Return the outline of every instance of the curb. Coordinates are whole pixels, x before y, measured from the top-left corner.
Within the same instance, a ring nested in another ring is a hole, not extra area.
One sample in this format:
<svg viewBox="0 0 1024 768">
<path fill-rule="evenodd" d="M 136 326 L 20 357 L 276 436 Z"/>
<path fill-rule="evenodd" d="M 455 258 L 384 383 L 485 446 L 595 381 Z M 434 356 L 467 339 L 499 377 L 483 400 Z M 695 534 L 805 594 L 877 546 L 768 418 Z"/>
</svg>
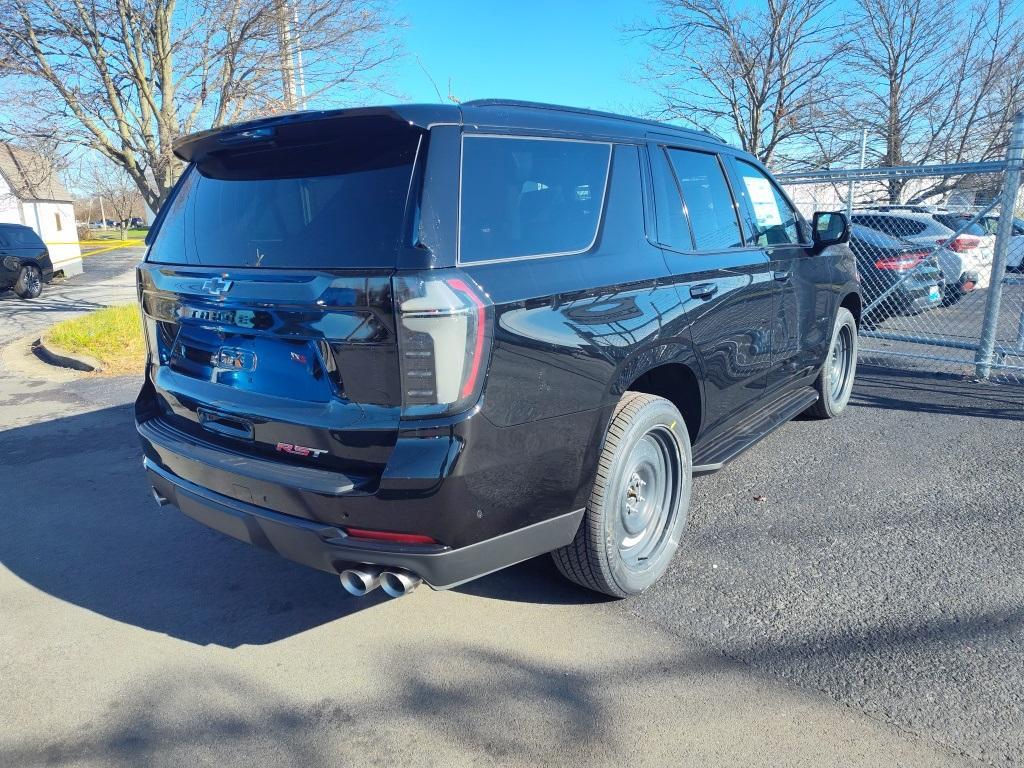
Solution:
<svg viewBox="0 0 1024 768">
<path fill-rule="evenodd" d="M 87 372 L 101 372 L 103 368 L 99 360 L 85 353 L 74 353 L 52 344 L 44 342 L 42 337 L 32 342 L 32 350 L 35 355 L 45 362 L 52 365 Z"/>
</svg>

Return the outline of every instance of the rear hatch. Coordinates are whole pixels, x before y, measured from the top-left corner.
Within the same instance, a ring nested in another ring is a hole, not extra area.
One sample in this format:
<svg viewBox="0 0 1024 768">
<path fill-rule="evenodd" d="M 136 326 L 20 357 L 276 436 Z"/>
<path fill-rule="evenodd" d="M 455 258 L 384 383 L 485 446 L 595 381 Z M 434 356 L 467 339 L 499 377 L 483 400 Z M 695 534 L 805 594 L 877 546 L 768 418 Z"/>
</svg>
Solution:
<svg viewBox="0 0 1024 768">
<path fill-rule="evenodd" d="M 402 404 L 402 389 L 391 280 L 402 249 L 411 247 L 417 197 L 417 160 L 427 141 L 422 130 L 389 117 L 371 116 L 316 123 L 287 123 L 282 126 L 208 136 L 164 209 L 138 280 L 148 347 L 147 383 L 140 400 L 139 417 L 204 446 L 227 449 L 232 454 L 339 471 L 370 489 L 395 445 Z"/>
</svg>

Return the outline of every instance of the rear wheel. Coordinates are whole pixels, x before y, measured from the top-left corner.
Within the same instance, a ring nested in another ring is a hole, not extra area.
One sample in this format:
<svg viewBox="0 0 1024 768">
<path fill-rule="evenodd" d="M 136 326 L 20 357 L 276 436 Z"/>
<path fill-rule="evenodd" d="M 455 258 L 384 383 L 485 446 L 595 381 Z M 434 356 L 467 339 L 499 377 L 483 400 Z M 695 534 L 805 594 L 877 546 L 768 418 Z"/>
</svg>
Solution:
<svg viewBox="0 0 1024 768">
<path fill-rule="evenodd" d="M 663 574 L 676 550 L 686 523 L 692 484 L 692 454 L 686 424 L 673 404 L 664 398 L 628 391 L 618 403 L 606 436 L 591 497 L 582 523 L 573 542 L 551 553 L 556 565 L 564 576 L 582 586 L 619 598 L 639 593 L 650 586 Z"/>
<path fill-rule="evenodd" d="M 17 280 L 14 286 L 14 291 L 20 298 L 27 299 L 32 299 L 36 298 L 41 294 L 42 286 L 42 280 L 41 273 L 37 266 L 30 264 L 24 264 L 21 269 Z"/>
<path fill-rule="evenodd" d="M 834 325 L 829 353 L 815 382 L 815 387 L 819 396 L 819 400 L 804 413 L 810 416 L 823 419 L 836 417 L 844 411 L 849 401 L 856 374 L 857 360 L 857 327 L 852 313 L 842 306 L 838 311 Z"/>
</svg>

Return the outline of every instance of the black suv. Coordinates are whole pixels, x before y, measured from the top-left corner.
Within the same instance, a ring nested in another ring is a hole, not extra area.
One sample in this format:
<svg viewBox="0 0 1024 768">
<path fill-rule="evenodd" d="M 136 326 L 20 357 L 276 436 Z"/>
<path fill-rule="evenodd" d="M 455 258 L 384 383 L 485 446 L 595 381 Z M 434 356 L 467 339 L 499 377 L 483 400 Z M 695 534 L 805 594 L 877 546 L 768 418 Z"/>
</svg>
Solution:
<svg viewBox="0 0 1024 768">
<path fill-rule="evenodd" d="M 23 225 L 7 223 L 0 223 L 0 291 L 13 290 L 18 297 L 28 299 L 37 298 L 41 293 L 42 285 L 53 278 L 53 268 L 48 249 L 37 233 L 29 227 Z"/>
<path fill-rule="evenodd" d="M 548 551 L 565 576 L 585 586 L 620 598 L 644 590 L 665 571 L 685 528 L 693 475 L 711 472 L 798 413 L 830 418 L 845 409 L 853 382 L 861 301 L 845 215 L 819 212 L 809 227 L 760 163 L 709 134 L 610 114 L 521 102 L 477 101 L 455 106 L 416 105 L 289 114 L 190 136 L 175 147 L 188 166 L 154 225 L 138 280 L 149 358 L 136 416 L 154 496 L 220 532 L 338 575 L 349 593 L 363 594 L 379 585 L 395 596 L 421 583 L 444 589 Z"/>
</svg>

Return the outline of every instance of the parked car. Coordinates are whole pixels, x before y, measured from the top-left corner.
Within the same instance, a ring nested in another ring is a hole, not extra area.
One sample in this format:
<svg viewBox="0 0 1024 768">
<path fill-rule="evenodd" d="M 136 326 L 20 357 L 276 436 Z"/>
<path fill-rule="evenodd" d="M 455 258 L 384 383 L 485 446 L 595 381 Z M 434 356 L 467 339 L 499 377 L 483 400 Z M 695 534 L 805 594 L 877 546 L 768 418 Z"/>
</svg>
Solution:
<svg viewBox="0 0 1024 768">
<path fill-rule="evenodd" d="M 1008 249 L 1006 265 L 1007 271 L 1018 272 L 1024 270 L 1024 219 L 1014 217 L 1013 222 L 1010 243 Z M 999 217 L 996 213 L 982 217 L 980 223 L 987 233 L 994 238 L 997 232 Z"/>
<path fill-rule="evenodd" d="M 399 106 L 291 114 L 196 134 L 175 145 L 187 168 L 154 225 L 137 275 L 149 357 L 135 413 L 153 497 L 224 533 L 341 577 L 345 589 L 359 596 L 379 586 L 401 596 L 422 582 L 444 589 L 549 551 L 563 575 L 584 586 L 619 598 L 640 592 L 663 574 L 684 533 L 694 475 L 712 472 L 796 414 L 833 418 L 845 410 L 854 381 L 861 300 L 845 214 L 817 213 L 809 226 L 758 160 L 703 132 L 597 112 L 517 102 L 486 101 L 442 106 Z"/>
<path fill-rule="evenodd" d="M 35 299 L 41 294 L 43 284 L 50 282 L 53 276 L 53 267 L 47 247 L 36 232 L 27 226 L 9 223 L 0 223 L 0 290 L 13 290 L 16 295 L 24 299 Z"/>
<path fill-rule="evenodd" d="M 979 250 L 981 239 L 977 235 L 963 234 L 950 241 L 955 231 L 939 221 L 932 212 L 871 209 L 860 209 L 853 212 L 852 219 L 853 223 L 923 246 L 935 251 L 939 265 L 945 277 L 945 290 L 943 304 L 947 306 L 955 304 L 976 288 L 988 284 L 982 281 L 985 270 L 984 257 Z M 937 247 L 947 243 L 947 247 Z"/>
<path fill-rule="evenodd" d="M 893 237 L 855 223 L 851 228 L 850 246 L 857 259 L 857 265 L 861 280 L 861 291 L 866 307 L 885 294 L 880 305 L 870 313 L 870 319 L 875 322 L 892 315 L 916 314 L 940 305 L 945 291 L 945 282 L 934 252 L 919 245 Z"/>
</svg>

